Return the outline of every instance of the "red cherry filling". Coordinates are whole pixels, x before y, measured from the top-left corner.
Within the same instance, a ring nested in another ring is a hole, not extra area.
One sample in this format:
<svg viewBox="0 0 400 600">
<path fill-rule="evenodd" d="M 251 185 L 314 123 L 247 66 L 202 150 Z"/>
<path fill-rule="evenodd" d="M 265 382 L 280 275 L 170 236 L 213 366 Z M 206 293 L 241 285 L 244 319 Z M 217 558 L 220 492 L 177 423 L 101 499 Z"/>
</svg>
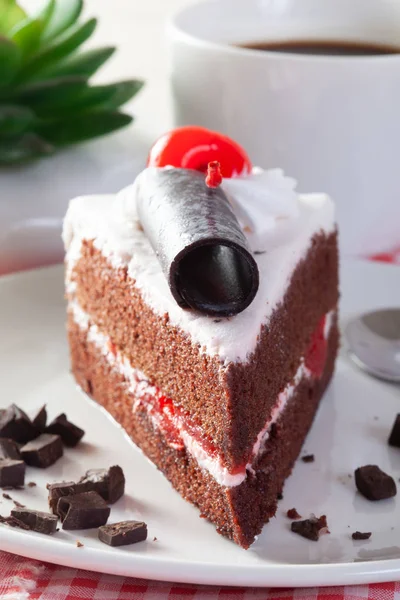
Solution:
<svg viewBox="0 0 400 600">
<path fill-rule="evenodd" d="M 305 365 L 316 378 L 320 378 L 323 373 L 327 356 L 327 342 L 324 333 L 326 319 L 325 315 L 320 321 L 316 329 L 312 335 L 311 340 L 305 359 Z"/>
<path fill-rule="evenodd" d="M 206 173 L 209 162 L 218 161 L 220 165 L 222 177 L 232 177 L 250 173 L 252 168 L 250 160 L 247 154 L 239 144 L 230 138 L 219 133 L 197 126 L 187 126 L 174 129 L 160 137 L 150 150 L 147 165 L 157 167 L 174 166 L 172 167 L 192 169 Z"/>
</svg>

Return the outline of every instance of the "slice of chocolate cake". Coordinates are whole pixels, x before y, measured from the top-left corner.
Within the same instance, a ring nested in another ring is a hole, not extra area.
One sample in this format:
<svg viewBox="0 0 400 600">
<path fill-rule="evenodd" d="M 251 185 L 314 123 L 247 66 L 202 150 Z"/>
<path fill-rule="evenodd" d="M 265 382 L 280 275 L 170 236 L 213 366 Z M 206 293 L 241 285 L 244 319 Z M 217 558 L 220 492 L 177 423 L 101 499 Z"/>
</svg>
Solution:
<svg viewBox="0 0 400 600">
<path fill-rule="evenodd" d="M 68 301 L 68 329 L 73 373 L 81 388 L 110 412 L 183 497 L 198 506 L 202 514 L 215 524 L 218 531 L 246 549 L 276 511 L 277 499 L 293 467 L 333 371 L 338 344 L 338 267 L 337 238 L 333 203 L 326 195 L 297 195 L 294 183 L 279 170 L 252 169 L 246 155 L 232 142 L 234 151 L 229 155 L 213 142 L 224 137 L 213 134 L 209 155 L 202 154 L 200 164 L 220 160 L 223 183 L 210 166 L 208 176 L 182 167 L 168 157 L 150 155 L 150 166 L 140 174 L 133 185 L 116 195 L 83 197 L 71 201 L 63 228 L 66 248 L 66 290 Z M 244 157 L 241 170 L 236 166 L 240 151 Z"/>
</svg>

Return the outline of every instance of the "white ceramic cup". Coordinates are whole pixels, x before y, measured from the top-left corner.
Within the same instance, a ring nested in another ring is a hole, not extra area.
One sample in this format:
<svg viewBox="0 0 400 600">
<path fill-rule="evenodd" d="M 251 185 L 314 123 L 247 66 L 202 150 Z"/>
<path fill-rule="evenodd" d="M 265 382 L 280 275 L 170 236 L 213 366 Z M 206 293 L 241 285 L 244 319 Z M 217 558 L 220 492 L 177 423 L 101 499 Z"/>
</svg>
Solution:
<svg viewBox="0 0 400 600">
<path fill-rule="evenodd" d="M 168 27 L 172 53 L 172 84 L 176 125 L 197 124 L 218 130 L 233 137 L 246 148 L 254 164 L 267 168 L 279 166 L 296 179 L 302 192 L 325 191 L 332 195 L 337 205 L 342 252 L 361 255 L 387 250 L 400 244 L 400 54 L 356 57 L 308 55 L 268 52 L 239 48 L 233 44 L 277 40 L 344 40 L 400 46 L 400 2 L 395 0 L 213 0 L 190 6 L 175 16 Z"/>
</svg>

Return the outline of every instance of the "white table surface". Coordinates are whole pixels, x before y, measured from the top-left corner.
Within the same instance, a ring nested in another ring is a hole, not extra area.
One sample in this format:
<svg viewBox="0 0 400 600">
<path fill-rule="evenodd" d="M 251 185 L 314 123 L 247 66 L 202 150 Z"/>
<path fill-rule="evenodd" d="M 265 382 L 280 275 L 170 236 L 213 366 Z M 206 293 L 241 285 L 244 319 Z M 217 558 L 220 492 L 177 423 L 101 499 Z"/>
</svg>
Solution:
<svg viewBox="0 0 400 600">
<path fill-rule="evenodd" d="M 60 239 L 61 221 L 70 198 L 81 194 L 116 191 L 131 182 L 144 163 L 148 149 L 157 136 L 172 125 L 170 102 L 168 86 L 168 54 L 164 31 L 165 23 L 168 17 L 191 0 L 86 0 L 85 11 L 88 16 L 95 16 L 99 18 L 98 28 L 87 46 L 116 45 L 118 50 L 100 71 L 97 78 L 103 82 L 136 77 L 146 79 L 146 84 L 138 96 L 125 108 L 135 116 L 134 124 L 118 133 L 64 151 L 54 156 L 21 168 L 0 169 L 0 274 L 62 260 L 63 251 Z M 24 5 L 29 9 L 42 5 L 41 0 L 25 0 Z"/>
</svg>

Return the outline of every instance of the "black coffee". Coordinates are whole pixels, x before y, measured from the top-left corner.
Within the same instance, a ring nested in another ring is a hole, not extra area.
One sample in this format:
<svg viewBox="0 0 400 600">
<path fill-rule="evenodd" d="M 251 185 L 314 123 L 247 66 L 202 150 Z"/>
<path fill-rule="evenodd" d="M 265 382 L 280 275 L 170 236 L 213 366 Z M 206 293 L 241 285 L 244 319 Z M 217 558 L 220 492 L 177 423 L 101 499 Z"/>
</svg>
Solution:
<svg viewBox="0 0 400 600">
<path fill-rule="evenodd" d="M 237 44 L 241 47 L 255 50 L 312 55 L 337 56 L 370 56 L 387 55 L 400 53 L 400 47 L 378 44 L 362 42 L 318 40 L 291 40 L 289 41 L 253 42 L 251 43 Z"/>
</svg>

